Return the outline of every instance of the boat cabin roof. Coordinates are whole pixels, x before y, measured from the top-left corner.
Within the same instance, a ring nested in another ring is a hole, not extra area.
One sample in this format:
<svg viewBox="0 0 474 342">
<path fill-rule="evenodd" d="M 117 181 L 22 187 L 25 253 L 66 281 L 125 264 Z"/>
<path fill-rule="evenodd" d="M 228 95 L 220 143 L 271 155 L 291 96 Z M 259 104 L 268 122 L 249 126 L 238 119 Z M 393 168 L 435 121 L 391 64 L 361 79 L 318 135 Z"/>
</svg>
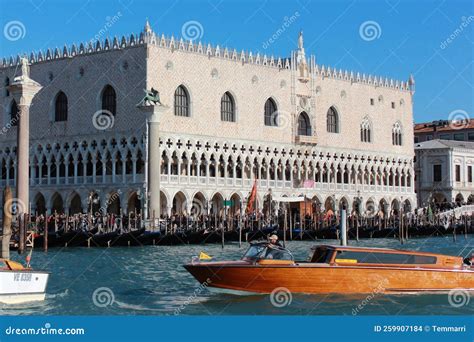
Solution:
<svg viewBox="0 0 474 342">
<path fill-rule="evenodd" d="M 314 253 L 312 260 L 324 260 L 327 262 L 338 264 L 376 264 L 412 266 L 419 265 L 430 265 L 431 267 L 454 268 L 462 267 L 463 262 L 462 257 L 416 251 L 391 249 L 387 248 L 360 247 L 350 246 L 324 245 L 312 246 Z M 324 251 L 330 251 L 326 254 Z"/>
<path fill-rule="evenodd" d="M 418 251 L 407 250 L 393 249 L 389 248 L 371 247 L 349 246 L 331 245 L 316 245 L 312 247 L 312 251 L 318 248 L 322 248 L 340 251 L 351 251 L 360 252 L 383 253 L 387 253 L 408 254 L 412 255 L 414 254 L 419 255 L 442 256 L 442 254 Z"/>
</svg>

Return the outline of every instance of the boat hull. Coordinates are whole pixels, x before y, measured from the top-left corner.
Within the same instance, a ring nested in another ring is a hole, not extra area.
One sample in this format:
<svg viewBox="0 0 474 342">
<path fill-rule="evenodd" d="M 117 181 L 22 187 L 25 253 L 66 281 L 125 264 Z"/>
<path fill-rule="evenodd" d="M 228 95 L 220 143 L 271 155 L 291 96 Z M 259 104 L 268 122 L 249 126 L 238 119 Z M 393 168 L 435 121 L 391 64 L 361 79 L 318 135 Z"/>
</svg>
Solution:
<svg viewBox="0 0 474 342">
<path fill-rule="evenodd" d="M 469 291 L 474 291 L 474 271 L 468 270 L 452 270 L 391 267 L 331 266 L 324 264 L 274 265 L 270 266 L 223 263 L 200 263 L 183 266 L 201 283 L 206 283 L 211 287 L 241 292 L 258 293 L 270 293 L 278 288 L 284 288 L 293 293 L 321 294 L 338 293 L 344 294 L 365 293 L 409 293 L 432 292 L 447 292 L 453 289 L 463 289 Z"/>
<path fill-rule="evenodd" d="M 45 299 L 46 289 L 49 277 L 49 273 L 36 271 L 24 270 L 13 271 L 7 270 L 2 270 L 0 273 L 0 303 L 15 304 L 33 301 L 40 301 Z"/>
</svg>

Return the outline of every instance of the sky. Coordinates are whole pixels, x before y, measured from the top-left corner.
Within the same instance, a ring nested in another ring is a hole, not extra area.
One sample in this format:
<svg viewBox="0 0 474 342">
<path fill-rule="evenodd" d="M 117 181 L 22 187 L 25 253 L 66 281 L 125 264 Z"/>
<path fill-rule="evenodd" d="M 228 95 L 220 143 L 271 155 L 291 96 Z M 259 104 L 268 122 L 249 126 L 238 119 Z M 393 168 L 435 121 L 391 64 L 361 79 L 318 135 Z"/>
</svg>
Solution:
<svg viewBox="0 0 474 342">
<path fill-rule="evenodd" d="M 417 84 L 414 100 L 414 122 L 421 122 L 445 119 L 474 118 L 473 66 L 474 46 L 474 1 L 470 0 L 290 0 L 259 1 L 243 0 L 173 0 L 169 1 L 133 0 L 0 0 L 0 57 L 6 57 L 63 46 L 90 40 L 98 35 L 102 38 L 141 32 L 147 17 L 155 33 L 202 41 L 256 53 L 285 57 L 297 46 L 298 33 L 303 30 L 306 54 L 315 54 L 317 64 L 406 81 L 412 73 Z"/>
</svg>

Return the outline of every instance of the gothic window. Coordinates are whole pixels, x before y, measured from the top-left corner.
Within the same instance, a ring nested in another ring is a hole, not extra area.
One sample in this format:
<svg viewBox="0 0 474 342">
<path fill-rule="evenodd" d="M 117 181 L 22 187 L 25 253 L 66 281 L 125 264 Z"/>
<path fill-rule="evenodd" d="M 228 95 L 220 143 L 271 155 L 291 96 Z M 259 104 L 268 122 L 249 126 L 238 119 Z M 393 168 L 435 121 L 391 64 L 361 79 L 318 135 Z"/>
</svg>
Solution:
<svg viewBox="0 0 474 342">
<path fill-rule="evenodd" d="M 327 113 L 327 131 L 331 133 L 339 133 L 339 122 L 338 114 L 335 108 L 334 107 L 330 107 Z"/>
<path fill-rule="evenodd" d="M 226 121 L 235 122 L 235 109 L 234 100 L 232 96 L 229 92 L 225 92 L 221 99 L 221 119 L 222 121 Z"/>
<path fill-rule="evenodd" d="M 54 118 L 56 122 L 61 121 L 67 121 L 68 111 L 68 102 L 67 97 L 64 92 L 61 91 L 57 94 L 55 102 L 55 116 Z"/>
<path fill-rule="evenodd" d="M 108 85 L 103 89 L 102 94 L 102 110 L 106 112 L 107 114 L 110 113 L 115 116 L 116 114 L 116 93 L 113 87 L 109 85 Z"/>
<path fill-rule="evenodd" d="M 174 96 L 174 106 L 175 114 L 176 116 L 180 116 L 189 117 L 190 115 L 190 108 L 189 94 L 185 87 L 181 84 L 176 90 Z"/>
<path fill-rule="evenodd" d="M 371 126 L 370 122 L 368 118 L 364 118 L 364 119 L 361 124 L 360 129 L 361 141 L 364 142 L 371 142 L 372 137 L 371 136 Z"/>
<path fill-rule="evenodd" d="M 7 98 L 10 94 L 8 88 L 10 84 L 10 79 L 7 77 L 6 77 L 4 82 L 5 90 L 5 95 Z"/>
<path fill-rule="evenodd" d="M 301 112 L 298 118 L 298 135 L 309 136 L 311 136 L 311 127 L 308 115 L 307 116 L 306 112 Z"/>
<path fill-rule="evenodd" d="M 11 126 L 16 126 L 18 125 L 19 117 L 19 109 L 15 100 L 13 100 L 10 107 L 10 122 Z"/>
<path fill-rule="evenodd" d="M 278 114 L 276 105 L 274 101 L 270 98 L 266 101 L 264 109 L 264 120 L 265 126 L 278 126 Z"/>
<path fill-rule="evenodd" d="M 398 122 L 394 124 L 392 130 L 392 144 L 396 146 L 401 146 L 402 144 L 402 133 L 401 124 Z"/>
<path fill-rule="evenodd" d="M 442 168 L 441 164 L 437 164 L 433 165 L 433 181 L 436 182 L 441 182 L 442 178 Z"/>
</svg>

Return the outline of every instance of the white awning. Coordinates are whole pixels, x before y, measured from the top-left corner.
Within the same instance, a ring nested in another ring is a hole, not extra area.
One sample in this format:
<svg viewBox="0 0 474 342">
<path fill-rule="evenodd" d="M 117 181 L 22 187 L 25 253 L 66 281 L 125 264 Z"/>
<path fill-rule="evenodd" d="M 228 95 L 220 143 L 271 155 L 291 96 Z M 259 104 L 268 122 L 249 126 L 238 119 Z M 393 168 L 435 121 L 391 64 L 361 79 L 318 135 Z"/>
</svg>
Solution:
<svg viewBox="0 0 474 342">
<path fill-rule="evenodd" d="M 273 196 L 272 199 L 273 201 L 280 202 L 303 202 L 305 198 L 303 197 L 291 197 L 277 196 Z"/>
</svg>

